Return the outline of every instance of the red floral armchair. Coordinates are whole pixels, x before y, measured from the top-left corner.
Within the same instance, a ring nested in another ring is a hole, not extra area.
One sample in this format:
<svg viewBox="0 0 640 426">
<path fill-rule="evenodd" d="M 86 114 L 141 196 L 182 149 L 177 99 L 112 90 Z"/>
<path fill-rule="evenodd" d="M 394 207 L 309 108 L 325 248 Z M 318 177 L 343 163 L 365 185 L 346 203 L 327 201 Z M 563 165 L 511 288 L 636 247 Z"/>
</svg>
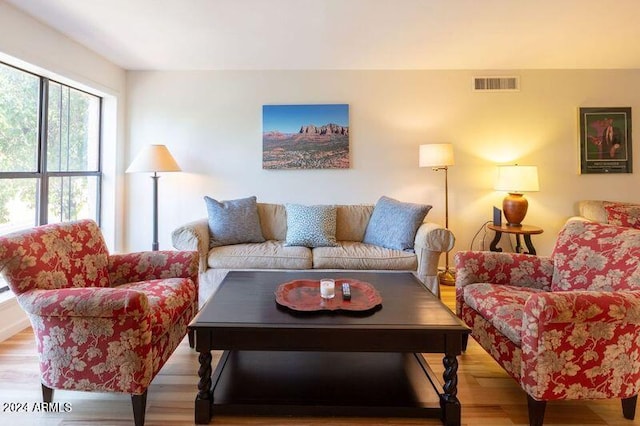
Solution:
<svg viewBox="0 0 640 426">
<path fill-rule="evenodd" d="M 136 426 L 144 424 L 147 389 L 151 381 L 187 333 L 187 326 L 197 311 L 198 259 L 196 252 L 149 252 L 109 255 L 101 233 L 96 223 L 89 220 L 47 225 L 0 237 L 0 268 L 22 307 L 29 315 L 38 348 L 44 402 L 51 402 L 54 389 L 131 393 Z"/>
<path fill-rule="evenodd" d="M 547 401 L 566 399 L 621 399 L 624 418 L 633 419 L 640 386 L 640 230 L 583 221 L 570 221 L 561 231 L 551 257 L 544 257 L 521 254 L 465 251 L 457 253 L 455 257 L 457 271 L 456 286 L 457 314 L 472 328 L 472 335 L 522 387 L 528 396 L 530 425 L 542 425 Z"/>
</svg>

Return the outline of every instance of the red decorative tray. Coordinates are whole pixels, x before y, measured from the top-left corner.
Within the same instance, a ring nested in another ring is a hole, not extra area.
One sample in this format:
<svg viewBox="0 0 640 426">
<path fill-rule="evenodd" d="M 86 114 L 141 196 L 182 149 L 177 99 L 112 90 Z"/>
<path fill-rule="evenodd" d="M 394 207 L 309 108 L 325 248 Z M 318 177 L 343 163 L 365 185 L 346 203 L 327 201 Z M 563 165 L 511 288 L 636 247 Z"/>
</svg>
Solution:
<svg viewBox="0 0 640 426">
<path fill-rule="evenodd" d="M 335 296 L 331 299 L 325 299 L 320 296 L 320 281 L 305 279 L 292 281 L 279 285 L 275 292 L 276 302 L 280 305 L 298 311 L 333 311 L 337 310 L 354 311 L 366 311 L 381 305 L 382 299 L 377 290 L 369 283 L 353 279 L 344 278 L 346 279 L 335 279 Z M 351 300 L 343 300 L 342 295 L 342 283 L 349 282 L 351 289 Z"/>
</svg>

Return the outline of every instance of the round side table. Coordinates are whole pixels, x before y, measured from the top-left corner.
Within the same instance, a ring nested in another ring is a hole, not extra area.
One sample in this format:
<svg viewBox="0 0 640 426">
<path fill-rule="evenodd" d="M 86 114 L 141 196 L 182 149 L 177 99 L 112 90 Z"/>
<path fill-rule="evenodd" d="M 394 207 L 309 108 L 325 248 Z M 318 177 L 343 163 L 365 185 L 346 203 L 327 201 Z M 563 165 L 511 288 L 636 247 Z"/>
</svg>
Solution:
<svg viewBox="0 0 640 426">
<path fill-rule="evenodd" d="M 503 225 L 499 226 L 491 224 L 487 227 L 495 232 L 495 236 L 490 245 L 490 250 L 496 252 L 502 252 L 501 248 L 497 247 L 503 233 L 512 234 L 516 235 L 516 245 L 515 249 L 517 253 L 521 253 L 533 255 L 536 255 L 536 251 L 531 241 L 531 235 L 539 234 L 543 233 L 543 229 L 538 227 L 529 225 L 513 226 Z M 525 244 L 529 252 L 525 252 L 521 244 L 521 236 L 523 236 Z"/>
</svg>

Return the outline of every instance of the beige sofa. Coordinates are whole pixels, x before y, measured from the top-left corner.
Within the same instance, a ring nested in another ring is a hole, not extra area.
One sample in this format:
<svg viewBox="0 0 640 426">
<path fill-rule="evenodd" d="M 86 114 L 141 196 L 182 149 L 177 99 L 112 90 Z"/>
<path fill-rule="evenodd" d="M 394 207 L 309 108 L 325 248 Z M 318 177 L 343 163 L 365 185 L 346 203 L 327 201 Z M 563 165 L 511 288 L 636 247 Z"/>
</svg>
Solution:
<svg viewBox="0 0 640 426">
<path fill-rule="evenodd" d="M 579 218 L 585 219 L 601 223 L 607 223 L 607 214 L 604 208 L 604 200 L 582 200 L 578 202 L 578 210 Z"/>
<path fill-rule="evenodd" d="M 439 294 L 437 275 L 440 255 L 452 249 L 456 240 L 450 231 L 435 223 L 423 222 L 416 233 L 414 252 L 395 250 L 362 243 L 367 225 L 374 209 L 374 205 L 337 205 L 336 224 L 337 247 L 321 247 L 313 248 L 294 246 L 285 246 L 287 223 L 285 204 L 257 203 L 260 223 L 265 242 L 209 247 L 209 231 L 207 218 L 202 218 L 179 227 L 172 232 L 172 245 L 179 250 L 198 250 L 200 258 L 201 303 L 211 295 L 229 270 L 246 269 L 282 269 L 289 270 L 312 269 L 335 270 L 378 270 L 413 271 L 435 295 Z"/>
<path fill-rule="evenodd" d="M 578 202 L 578 210 L 579 218 L 606 224 L 610 223 L 615 225 L 628 226 L 628 222 L 633 219 L 628 217 L 626 218 L 620 216 L 625 213 L 618 211 L 618 215 L 614 215 L 605 208 L 605 205 L 608 205 L 610 209 L 612 205 L 617 205 L 623 208 L 626 212 L 626 214 L 633 214 L 640 209 L 640 204 L 600 200 L 582 200 Z"/>
</svg>

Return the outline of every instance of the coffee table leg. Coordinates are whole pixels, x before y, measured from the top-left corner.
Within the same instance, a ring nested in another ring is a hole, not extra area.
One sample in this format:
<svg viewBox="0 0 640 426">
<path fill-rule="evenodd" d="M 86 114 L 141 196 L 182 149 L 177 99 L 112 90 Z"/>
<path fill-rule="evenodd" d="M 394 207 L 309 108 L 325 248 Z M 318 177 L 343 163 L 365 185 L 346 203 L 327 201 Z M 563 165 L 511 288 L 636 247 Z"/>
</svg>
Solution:
<svg viewBox="0 0 640 426">
<path fill-rule="evenodd" d="M 211 378 L 212 372 L 212 356 L 210 351 L 205 352 L 200 352 L 199 357 L 199 362 L 200 366 L 198 370 L 198 374 L 200 378 L 198 385 L 198 393 L 195 402 L 195 424 L 208 424 L 210 421 L 213 414 L 213 393 L 211 388 L 212 382 Z"/>
<path fill-rule="evenodd" d="M 450 426 L 459 426 L 461 423 L 461 412 L 460 403 L 457 397 L 457 389 L 458 377 L 457 379 L 458 362 L 455 355 L 446 355 L 443 359 L 443 364 L 445 368 L 443 375 L 444 383 L 443 389 L 444 393 L 440 397 L 440 403 L 442 411 L 442 420 L 445 425 Z"/>
</svg>

